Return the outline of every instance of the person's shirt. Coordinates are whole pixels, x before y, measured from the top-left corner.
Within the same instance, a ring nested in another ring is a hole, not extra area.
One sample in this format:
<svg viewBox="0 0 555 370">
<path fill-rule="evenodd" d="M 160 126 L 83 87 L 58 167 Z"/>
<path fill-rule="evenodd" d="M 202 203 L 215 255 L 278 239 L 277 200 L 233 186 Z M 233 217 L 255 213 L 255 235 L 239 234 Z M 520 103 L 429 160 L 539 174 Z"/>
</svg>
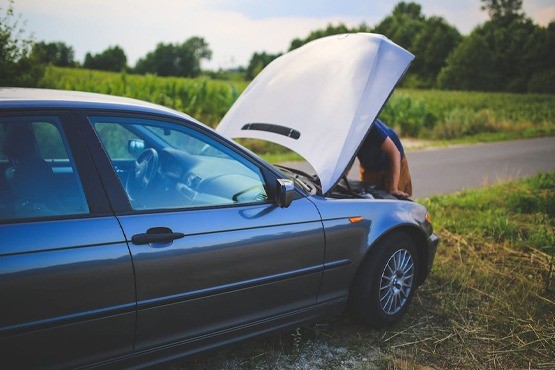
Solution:
<svg viewBox="0 0 555 370">
<path fill-rule="evenodd" d="M 389 157 L 380 148 L 388 136 L 391 139 L 401 154 L 402 159 L 404 156 L 404 149 L 397 134 L 389 127 L 379 120 L 377 119 L 372 126 L 357 155 L 358 158 L 362 166 L 365 170 L 372 171 L 386 171 L 389 167 Z"/>
</svg>

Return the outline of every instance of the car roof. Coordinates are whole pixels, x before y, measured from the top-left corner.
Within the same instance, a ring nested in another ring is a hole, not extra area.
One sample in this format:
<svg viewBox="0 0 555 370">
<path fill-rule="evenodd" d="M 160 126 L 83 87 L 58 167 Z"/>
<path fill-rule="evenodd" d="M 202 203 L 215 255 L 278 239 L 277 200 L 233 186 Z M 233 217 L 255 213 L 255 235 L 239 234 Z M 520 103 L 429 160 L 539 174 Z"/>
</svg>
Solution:
<svg viewBox="0 0 555 370">
<path fill-rule="evenodd" d="M 139 100 L 128 98 L 94 93 L 60 90 L 26 88 L 0 88 L 0 109 L 13 108 L 17 109 L 26 108 L 47 108 L 70 109 L 92 109 L 115 110 L 127 110 L 135 112 L 145 113 L 162 114 L 198 122 L 186 114 L 155 104 Z"/>
</svg>

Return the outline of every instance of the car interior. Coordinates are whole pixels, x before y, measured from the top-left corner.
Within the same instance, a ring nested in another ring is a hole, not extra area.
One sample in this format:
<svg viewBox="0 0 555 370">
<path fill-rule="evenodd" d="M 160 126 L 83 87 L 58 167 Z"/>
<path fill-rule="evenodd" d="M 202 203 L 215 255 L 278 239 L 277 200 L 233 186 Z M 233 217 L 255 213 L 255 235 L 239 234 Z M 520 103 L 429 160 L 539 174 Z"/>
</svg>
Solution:
<svg viewBox="0 0 555 370">
<path fill-rule="evenodd" d="M 234 158 L 209 140 L 205 141 L 173 128 L 142 125 L 116 119 L 92 119 L 93 125 L 109 156 L 121 183 L 128 195 L 134 210 L 149 209 L 180 208 L 199 207 L 265 201 L 267 196 L 264 180 L 258 170 L 250 168 L 239 159 Z"/>
<path fill-rule="evenodd" d="M 68 156 L 58 129 L 50 122 L 35 122 L 28 120 L 17 119 L 12 122 L 0 122 L 0 141 L 1 145 L 0 164 L 0 219 L 15 219 L 88 213 L 88 207 L 73 164 Z M 49 147 L 55 147 L 59 154 L 58 158 L 50 157 L 40 150 L 48 140 Z M 39 132 L 41 144 L 36 139 Z"/>
</svg>

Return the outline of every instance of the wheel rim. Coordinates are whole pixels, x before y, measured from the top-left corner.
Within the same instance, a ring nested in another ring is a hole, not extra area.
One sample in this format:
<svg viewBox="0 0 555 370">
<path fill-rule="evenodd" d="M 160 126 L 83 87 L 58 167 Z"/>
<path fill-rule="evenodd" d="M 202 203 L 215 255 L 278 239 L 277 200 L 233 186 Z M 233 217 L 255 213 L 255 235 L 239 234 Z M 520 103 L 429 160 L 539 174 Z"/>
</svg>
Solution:
<svg viewBox="0 0 555 370">
<path fill-rule="evenodd" d="M 381 307 L 386 314 L 391 315 L 395 314 L 403 308 L 408 298 L 413 286 L 414 268 L 414 264 L 412 256 L 408 250 L 404 249 L 400 249 L 391 256 L 385 266 L 380 279 L 380 290 L 379 297 Z"/>
</svg>

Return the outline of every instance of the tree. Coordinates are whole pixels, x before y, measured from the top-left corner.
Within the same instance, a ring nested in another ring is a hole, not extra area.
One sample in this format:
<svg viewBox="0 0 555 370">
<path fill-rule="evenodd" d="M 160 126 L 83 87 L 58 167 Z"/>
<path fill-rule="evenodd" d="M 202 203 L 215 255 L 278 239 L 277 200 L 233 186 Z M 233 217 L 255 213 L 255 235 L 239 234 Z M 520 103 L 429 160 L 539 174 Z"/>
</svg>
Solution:
<svg viewBox="0 0 555 370">
<path fill-rule="evenodd" d="M 200 66 L 200 60 L 205 59 L 210 60 L 212 56 L 212 52 L 209 48 L 208 44 L 202 37 L 194 36 L 185 41 L 183 46 L 192 52 L 196 60 L 199 64 L 198 65 Z M 199 71 L 200 73 L 200 67 Z"/>
<path fill-rule="evenodd" d="M 388 16 L 375 26 L 373 32 L 385 35 L 387 37 L 403 47 L 414 53 L 412 49 L 413 43 L 416 36 L 425 27 L 425 18 L 421 11 L 421 5 L 412 2 L 410 3 L 400 2 L 394 7 L 392 14 Z"/>
<path fill-rule="evenodd" d="M 52 42 L 48 43 L 40 42 L 33 45 L 31 54 L 42 63 L 63 67 L 70 67 L 75 65 L 74 53 L 74 49 L 62 42 Z"/>
<path fill-rule="evenodd" d="M 195 36 L 190 38 L 181 44 L 170 44 L 158 43 L 154 51 L 148 53 L 145 58 L 140 58 L 136 65 L 135 71 L 139 73 L 150 73 L 162 76 L 194 77 L 199 75 L 201 71 L 200 61 L 204 59 L 210 60 L 212 52 L 203 38 Z"/>
<path fill-rule="evenodd" d="M 555 23 L 553 22 L 546 28 L 538 26 L 522 12 L 522 0 L 482 0 L 482 9 L 487 11 L 491 18 L 475 28 L 469 37 L 448 57 L 446 67 L 441 70 L 439 85 L 443 88 L 490 90 L 524 92 L 553 92 L 555 84 L 555 74 L 552 69 L 555 64 Z"/>
<path fill-rule="evenodd" d="M 392 14 L 386 17 L 372 29 L 364 23 L 357 27 L 350 28 L 341 23 L 337 26 L 329 25 L 325 28 L 313 31 L 304 39 L 294 39 L 291 43 L 289 50 L 297 48 L 313 40 L 323 37 L 337 34 L 359 32 L 372 32 L 384 35 L 393 41 L 416 55 L 404 83 L 414 87 L 428 87 L 435 86 L 438 73 L 445 65 L 446 58 L 459 43 L 462 38 L 458 30 L 449 24 L 441 17 L 433 17 L 427 18 L 422 14 L 421 5 L 413 2 L 400 2 L 394 7 Z M 265 53 L 253 54 L 248 70 L 256 71 L 256 66 L 263 67 L 267 64 L 262 60 Z M 249 77 L 257 74 L 250 73 Z"/>
<path fill-rule="evenodd" d="M 395 7 L 392 13 L 375 26 L 373 32 L 382 34 L 414 54 L 415 58 L 403 83 L 416 87 L 431 87 L 435 85 L 437 76 L 441 69 L 445 64 L 446 58 L 459 43 L 462 38 L 458 30 L 447 22 L 441 17 L 433 17 L 427 18 L 422 14 L 420 5 L 412 2 L 408 3 L 400 2 Z"/>
<path fill-rule="evenodd" d="M 275 54 L 269 54 L 265 52 L 261 52 L 259 53 L 255 52 L 251 58 L 248 66 L 246 70 L 246 79 L 251 80 L 259 74 L 262 70 L 264 68 L 269 64 L 275 59 L 281 55 L 281 53 Z"/>
<path fill-rule="evenodd" d="M 362 32 L 362 30 L 350 29 L 345 25 L 343 23 L 339 23 L 336 27 L 329 23 L 326 28 L 313 31 L 304 39 L 295 38 L 290 45 L 289 51 L 293 50 L 311 41 L 324 37 L 339 34 L 357 32 Z M 363 23 L 360 27 L 367 27 Z"/>
<path fill-rule="evenodd" d="M 527 66 L 531 76 L 527 85 L 528 92 L 555 94 L 555 69 L 552 67 L 555 66 L 555 21 L 553 21 L 545 28 L 538 26 L 535 33 L 529 42 L 531 45 L 525 49 L 529 51 L 524 57 L 524 62 Z"/>
<path fill-rule="evenodd" d="M 476 27 L 474 32 L 482 36 L 488 47 L 494 54 L 495 68 L 499 75 L 499 85 L 496 90 L 520 92 L 527 92 L 530 78 L 550 67 L 542 63 L 542 59 L 553 67 L 553 55 L 551 51 L 551 61 L 549 55 L 550 51 L 544 48 L 552 47 L 547 39 L 544 28 L 540 27 L 521 12 L 522 0 L 481 0 L 485 5 L 481 8 L 488 11 L 491 19 Z"/>
<path fill-rule="evenodd" d="M 86 54 L 83 66 L 84 68 L 118 72 L 127 69 L 127 58 L 122 48 L 116 45 L 117 46 L 110 47 L 104 51 L 95 55 L 88 53 Z"/>
<path fill-rule="evenodd" d="M 438 83 L 440 87 L 445 89 L 478 90 L 487 91 L 496 89 L 498 78 L 495 67 L 495 55 L 489 47 L 482 36 L 476 33 L 472 33 L 471 35 L 464 39 L 452 53 L 448 56 L 446 66 L 442 69 L 438 77 Z"/>
<path fill-rule="evenodd" d="M 491 19 L 504 18 L 508 18 L 517 17 L 521 15 L 522 4 L 522 0 L 480 0 L 483 4 L 481 9 L 487 11 Z"/>
<path fill-rule="evenodd" d="M 20 16 L 14 20 L 13 1 L 9 0 L 6 9 L 0 8 L 1 15 L 0 16 L 0 85 L 5 86 L 35 86 L 43 75 L 44 69 L 42 65 L 31 57 L 30 52 L 33 41 L 25 36 L 25 30 L 20 26 L 21 18 Z"/>
<path fill-rule="evenodd" d="M 435 85 L 437 77 L 440 71 L 446 64 L 446 60 L 448 56 L 461 41 L 462 37 L 457 29 L 449 24 L 441 17 L 431 17 L 426 19 L 423 26 L 415 36 L 412 42 L 411 49 L 416 56 L 411 66 L 411 72 L 417 75 L 420 80 L 422 85 L 426 87 L 431 87 Z"/>
</svg>

